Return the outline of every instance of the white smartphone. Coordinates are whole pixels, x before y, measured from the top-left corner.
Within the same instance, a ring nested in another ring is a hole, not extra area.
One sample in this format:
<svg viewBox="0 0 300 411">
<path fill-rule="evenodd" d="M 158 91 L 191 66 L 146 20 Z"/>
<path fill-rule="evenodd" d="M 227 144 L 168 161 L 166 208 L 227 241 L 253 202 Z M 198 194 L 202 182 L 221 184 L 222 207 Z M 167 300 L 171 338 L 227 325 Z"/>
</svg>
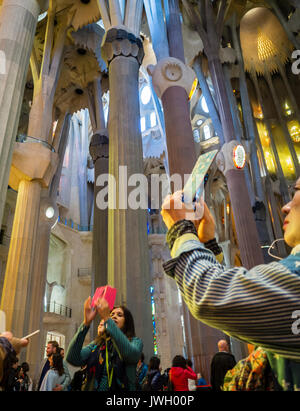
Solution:
<svg viewBox="0 0 300 411">
<path fill-rule="evenodd" d="M 40 331 L 41 330 L 37 330 L 33 332 L 32 333 L 27 335 L 27 336 L 21 338 L 24 339 L 28 339 L 34 335 L 39 333 Z"/>
<path fill-rule="evenodd" d="M 213 150 L 215 151 L 208 152 L 204 154 L 200 155 L 195 165 L 193 170 L 186 183 L 183 190 L 183 202 L 190 204 L 196 200 L 201 197 L 204 191 L 204 179 L 207 172 L 215 158 L 215 157 L 219 150 Z"/>
</svg>

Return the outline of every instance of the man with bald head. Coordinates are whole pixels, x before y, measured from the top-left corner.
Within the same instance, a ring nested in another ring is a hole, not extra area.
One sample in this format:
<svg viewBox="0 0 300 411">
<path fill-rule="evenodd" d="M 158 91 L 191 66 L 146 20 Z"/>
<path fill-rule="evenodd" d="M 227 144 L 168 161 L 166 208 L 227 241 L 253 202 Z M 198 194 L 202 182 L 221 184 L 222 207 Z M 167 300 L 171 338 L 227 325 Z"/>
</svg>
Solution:
<svg viewBox="0 0 300 411">
<path fill-rule="evenodd" d="M 219 352 L 215 354 L 212 360 L 211 365 L 211 385 L 213 391 L 222 391 L 221 387 L 223 386 L 224 378 L 228 370 L 232 369 L 236 365 L 236 361 L 233 355 L 229 352 L 229 348 L 228 344 L 226 340 L 220 340 L 218 343 L 218 348 Z"/>
</svg>

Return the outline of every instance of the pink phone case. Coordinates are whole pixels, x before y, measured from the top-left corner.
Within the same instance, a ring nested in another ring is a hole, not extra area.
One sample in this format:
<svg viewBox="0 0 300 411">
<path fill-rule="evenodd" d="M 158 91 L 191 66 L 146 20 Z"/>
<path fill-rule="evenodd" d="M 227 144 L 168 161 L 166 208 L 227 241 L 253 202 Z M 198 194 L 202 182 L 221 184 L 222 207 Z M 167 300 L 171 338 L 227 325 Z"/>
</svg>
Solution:
<svg viewBox="0 0 300 411">
<path fill-rule="evenodd" d="M 112 310 L 114 306 L 116 295 L 117 290 L 114 288 L 107 285 L 108 286 L 98 287 L 96 290 L 92 300 L 92 307 L 94 307 L 95 306 L 98 299 L 101 298 L 105 298 L 108 303 L 110 310 Z"/>
</svg>

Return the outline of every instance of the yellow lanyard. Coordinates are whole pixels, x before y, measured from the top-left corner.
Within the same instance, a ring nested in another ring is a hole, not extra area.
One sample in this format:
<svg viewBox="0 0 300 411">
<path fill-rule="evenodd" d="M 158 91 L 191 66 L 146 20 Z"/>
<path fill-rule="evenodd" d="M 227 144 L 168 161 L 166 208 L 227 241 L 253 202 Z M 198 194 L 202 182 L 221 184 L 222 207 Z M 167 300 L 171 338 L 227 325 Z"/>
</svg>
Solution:
<svg viewBox="0 0 300 411">
<path fill-rule="evenodd" d="M 113 375 L 113 366 L 110 374 L 109 370 L 108 355 L 107 340 L 106 342 L 106 367 L 107 371 L 108 383 L 109 388 L 111 387 Z"/>
<path fill-rule="evenodd" d="M 106 366 L 108 381 L 109 388 L 111 387 L 113 375 L 114 368 L 112 366 L 112 369 L 110 373 L 109 371 L 108 354 L 108 347 L 107 349 L 108 344 L 107 343 L 108 339 L 106 339 Z M 116 350 L 118 354 L 120 359 L 122 360 L 122 358 L 118 348 L 115 344 L 113 340 L 112 341 L 113 345 Z"/>
</svg>

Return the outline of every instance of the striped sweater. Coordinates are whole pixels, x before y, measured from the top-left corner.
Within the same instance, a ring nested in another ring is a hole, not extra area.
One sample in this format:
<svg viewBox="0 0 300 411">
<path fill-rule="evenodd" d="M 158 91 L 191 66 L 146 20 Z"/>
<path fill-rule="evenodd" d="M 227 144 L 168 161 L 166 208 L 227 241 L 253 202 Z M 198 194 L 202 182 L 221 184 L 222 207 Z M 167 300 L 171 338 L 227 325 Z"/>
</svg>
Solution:
<svg viewBox="0 0 300 411">
<path fill-rule="evenodd" d="M 163 264 L 166 273 L 176 280 L 184 300 L 193 316 L 210 326 L 221 330 L 231 336 L 252 344 L 260 346 L 277 358 L 282 357 L 295 360 L 300 375 L 300 326 L 295 330 L 295 313 L 300 310 L 300 247 L 298 246 L 294 249 L 289 257 L 283 260 L 264 265 L 260 265 L 248 270 L 242 267 L 227 269 L 218 262 L 212 252 L 203 247 L 196 235 L 189 233 L 178 237 L 172 246 L 171 254 L 172 259 Z"/>
</svg>

